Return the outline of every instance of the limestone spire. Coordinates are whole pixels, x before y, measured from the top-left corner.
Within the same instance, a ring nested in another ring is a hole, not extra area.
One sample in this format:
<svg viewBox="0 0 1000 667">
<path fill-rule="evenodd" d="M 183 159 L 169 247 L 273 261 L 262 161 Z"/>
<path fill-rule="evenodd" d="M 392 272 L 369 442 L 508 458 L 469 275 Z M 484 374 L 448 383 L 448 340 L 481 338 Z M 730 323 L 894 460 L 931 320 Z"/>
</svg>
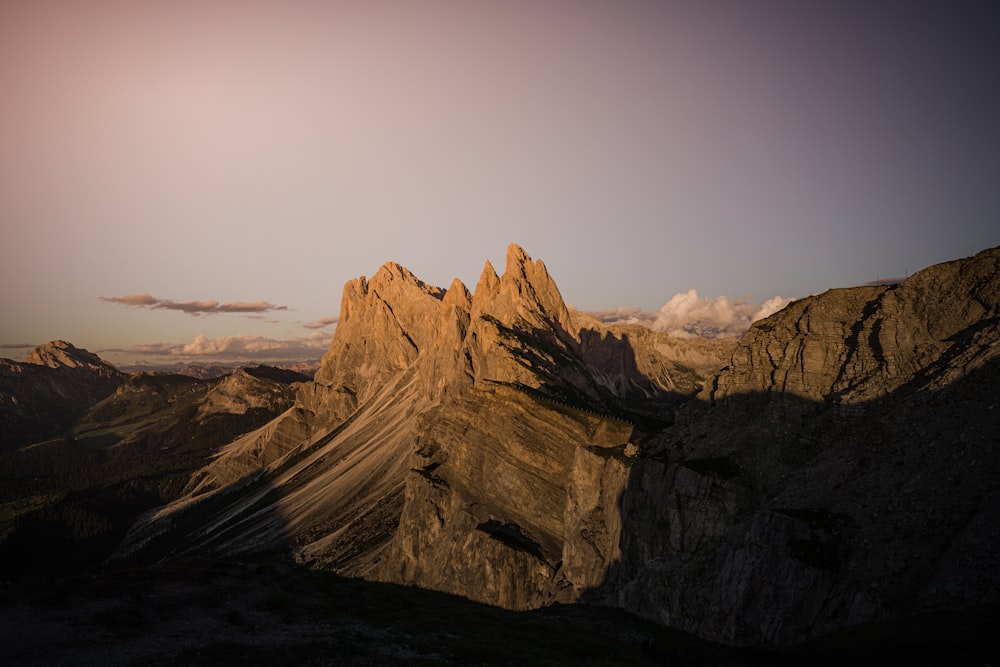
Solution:
<svg viewBox="0 0 1000 667">
<path fill-rule="evenodd" d="M 482 300 L 494 295 L 498 289 L 500 280 L 491 262 L 488 259 L 485 264 L 475 290 L 475 296 Z"/>
</svg>

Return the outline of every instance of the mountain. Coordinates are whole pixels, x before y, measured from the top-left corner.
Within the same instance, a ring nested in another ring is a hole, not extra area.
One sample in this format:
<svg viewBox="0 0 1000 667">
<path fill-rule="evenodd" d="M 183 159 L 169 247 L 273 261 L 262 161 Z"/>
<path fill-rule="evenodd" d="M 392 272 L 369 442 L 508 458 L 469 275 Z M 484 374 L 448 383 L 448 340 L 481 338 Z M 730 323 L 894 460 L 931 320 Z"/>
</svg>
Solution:
<svg viewBox="0 0 1000 667">
<path fill-rule="evenodd" d="M 34 430 L 23 428 L 0 450 L 0 569 L 7 575 L 88 570 L 98 566 L 111 552 L 140 513 L 179 496 L 192 471 L 204 466 L 221 446 L 273 419 L 294 402 L 294 383 L 309 379 L 291 371 L 261 366 L 240 370 L 221 378 L 206 380 L 161 373 L 122 374 L 93 354 L 59 341 L 37 348 L 23 365 L 11 361 L 3 367 L 16 369 L 15 381 L 4 384 L 11 406 L 0 412 L 7 424 L 24 414 L 23 405 L 45 406 L 32 412 Z M 58 408 L 59 421 L 45 421 Z M 32 440 L 32 433 L 43 433 L 44 437 Z"/>
<path fill-rule="evenodd" d="M 28 354 L 25 363 L 0 358 L 0 450 L 12 448 L 22 444 L 55 435 L 64 430 L 88 408 L 111 393 L 125 380 L 126 376 L 91 352 L 80 349 L 65 341 L 54 341 L 37 347 Z"/>
<path fill-rule="evenodd" d="M 294 407 L 266 427 L 231 444 L 212 463 L 193 475 L 185 496 L 143 518 L 122 546 L 118 556 L 173 557 L 203 553 L 230 555 L 291 548 L 299 561 L 340 573 L 428 586 L 511 607 L 537 606 L 552 598 L 549 579 L 564 543 L 561 522 L 576 449 L 583 447 L 624 447 L 633 433 L 651 433 L 671 421 L 675 407 L 695 393 L 732 348 L 715 341 L 681 340 L 629 327 L 608 327 L 568 309 L 544 264 L 511 245 L 502 277 L 487 262 L 473 294 L 457 279 L 447 290 L 427 285 L 399 264 L 387 263 L 370 279 L 361 277 L 345 284 L 338 330 L 313 383 L 301 385 Z M 543 566 L 537 586 L 479 585 L 475 578 L 484 563 L 461 552 L 449 541 L 466 542 L 484 559 L 495 559 L 506 578 L 508 560 Z M 426 519 L 413 511 L 431 501 L 455 505 L 447 511 L 448 540 L 427 536 L 442 552 L 416 552 L 406 540 Z M 439 560 L 447 557 L 470 572 L 446 572 Z M 445 489 L 446 498 L 429 498 Z"/>
<path fill-rule="evenodd" d="M 798 301 L 750 328 L 723 369 L 698 398 L 683 409 L 674 426 L 649 442 L 631 469 L 620 500 L 620 552 L 592 599 L 620 605 L 650 618 L 734 645 L 786 645 L 848 626 L 994 608 L 1000 600 L 1000 370 L 1000 248 L 929 268 L 896 285 L 833 290 Z"/>
<path fill-rule="evenodd" d="M 212 419 L 235 419 L 256 409 L 249 389 L 258 376 L 237 377 L 185 405 L 184 418 L 126 419 L 153 434 L 165 424 L 186 424 L 181 442 L 212 442 L 171 469 L 172 489 L 131 524 L 108 565 L 143 568 L 154 562 L 180 568 L 194 559 L 275 563 L 366 580 L 429 589 L 512 610 L 613 607 L 728 646 L 810 651 L 857 646 L 862 657 L 893 660 L 886 648 L 908 644 L 907 655 L 944 655 L 958 663 L 990 662 L 985 627 L 995 626 L 1000 600 L 1000 414 L 997 410 L 1000 344 L 1000 248 L 922 270 L 897 284 L 838 289 L 802 299 L 752 326 L 739 341 L 677 339 L 632 325 L 608 326 L 567 307 L 545 265 L 512 244 L 501 276 L 488 262 L 473 292 L 456 279 L 447 289 L 430 286 L 395 262 L 345 284 L 338 329 L 313 381 L 289 384 L 282 412 L 237 436 L 225 432 L 203 441 Z M 98 437 L 104 423 L 122 452 L 138 441 L 114 421 L 114 409 L 101 407 L 77 436 Z"/>
</svg>

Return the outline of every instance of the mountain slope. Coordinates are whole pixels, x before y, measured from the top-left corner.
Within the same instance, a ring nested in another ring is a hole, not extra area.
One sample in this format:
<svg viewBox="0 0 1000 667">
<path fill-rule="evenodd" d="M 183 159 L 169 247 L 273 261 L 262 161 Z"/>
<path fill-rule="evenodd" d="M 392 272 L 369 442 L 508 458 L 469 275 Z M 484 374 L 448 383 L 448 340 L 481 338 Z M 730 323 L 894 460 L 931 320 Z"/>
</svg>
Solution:
<svg viewBox="0 0 1000 667">
<path fill-rule="evenodd" d="M 125 376 L 87 352 L 82 358 L 92 370 L 57 359 L 57 367 L 36 365 L 31 372 L 44 378 L 60 391 L 73 391 L 78 405 L 93 404 L 51 437 L 0 452 L 0 566 L 9 577 L 26 572 L 78 571 L 93 567 L 108 556 L 140 513 L 180 495 L 192 471 L 202 467 L 221 446 L 269 421 L 292 403 L 294 391 L 288 382 L 305 377 L 264 367 L 238 371 L 224 378 L 202 381 L 180 375 L 137 373 Z M 100 398 L 107 385 L 99 380 L 106 376 L 119 383 L 108 396 Z M 39 393 L 12 393 L 23 404 Z M 51 345 L 62 355 L 70 346 L 59 342 Z M 60 427 L 60 423 L 45 423 L 49 433 Z"/>
<path fill-rule="evenodd" d="M 192 476 L 186 496 L 139 521 L 120 551 L 120 556 L 191 552 L 240 553 L 263 549 L 292 548 L 299 558 L 317 567 L 440 588 L 455 581 L 459 592 L 482 599 L 496 584 L 476 593 L 471 578 L 430 577 L 439 555 L 468 538 L 467 523 L 482 527 L 475 533 L 499 564 L 521 552 L 523 541 L 532 560 L 541 555 L 543 576 L 533 590 L 488 599 L 512 607 L 535 606 L 552 597 L 545 582 L 561 558 L 565 493 L 576 448 L 624 446 L 638 423 L 669 421 L 675 405 L 698 389 L 727 347 L 677 342 L 673 347 L 698 350 L 697 369 L 662 361 L 663 337 L 651 340 L 616 329 L 593 330 L 577 325 L 543 264 L 512 244 L 502 278 L 487 264 L 474 294 L 457 280 L 446 291 L 426 285 L 397 263 L 385 264 L 371 279 L 359 278 L 345 284 L 338 330 L 314 383 L 301 385 L 294 407 L 265 428 L 230 445 L 209 465 Z M 441 503 L 477 502 L 476 511 L 456 514 L 435 542 L 440 554 L 414 553 L 400 522 L 422 522 L 428 493 L 441 488 L 442 480 L 452 480 L 456 496 Z M 658 368 L 656 379 L 647 378 L 637 368 L 637 357 Z M 456 553 L 456 557 L 479 569 L 484 563 Z M 523 427 L 505 428 L 517 420 L 526 421 Z M 514 497 L 520 511 L 507 511 Z"/>
</svg>

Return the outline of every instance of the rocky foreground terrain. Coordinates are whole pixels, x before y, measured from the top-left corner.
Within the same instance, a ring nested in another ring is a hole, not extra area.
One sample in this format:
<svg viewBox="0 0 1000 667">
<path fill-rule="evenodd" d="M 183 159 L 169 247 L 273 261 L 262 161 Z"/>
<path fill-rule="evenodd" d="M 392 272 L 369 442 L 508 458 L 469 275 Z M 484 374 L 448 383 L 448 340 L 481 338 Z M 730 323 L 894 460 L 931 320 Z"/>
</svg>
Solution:
<svg viewBox="0 0 1000 667">
<path fill-rule="evenodd" d="M 787 649 L 738 649 L 717 644 L 641 619 L 619 609 L 589 605 L 555 605 L 517 613 L 424 589 L 345 578 L 324 571 L 308 570 L 272 559 L 237 561 L 183 561 L 135 570 L 115 570 L 92 575 L 8 583 L 0 588 L 0 652 L 5 664 L 31 666 L 70 665 L 118 666 L 217 665 L 665 665 L 681 667 L 790 667 L 798 665 L 984 665 L 991 661 L 995 618 L 973 613 L 928 616 L 855 628 Z"/>
<path fill-rule="evenodd" d="M 627 612 L 713 643 L 706 664 L 782 661 L 807 650 L 810 659 L 890 661 L 897 658 L 977 664 L 996 659 L 990 636 L 1000 601 L 1000 413 L 997 406 L 1000 342 L 1000 248 L 926 269 L 895 285 L 834 290 L 803 299 L 752 326 L 739 342 L 675 339 L 634 326 L 607 326 L 567 308 L 544 264 L 511 245 L 502 276 L 488 262 L 473 292 L 457 280 L 446 290 L 426 284 L 394 262 L 345 285 L 338 329 L 313 381 L 288 385 L 294 396 L 282 413 L 237 438 L 211 445 L 212 457 L 183 465 L 165 503 L 138 517 L 104 566 L 117 571 L 151 573 L 196 559 L 225 563 L 281 563 L 290 582 L 308 576 L 351 576 L 351 586 L 402 585 L 429 589 L 511 611 L 582 609 L 598 615 Z M 249 390 L 221 389 L 192 408 L 200 420 L 252 407 Z M 438 596 L 420 614 L 458 602 Z M 113 444 L 127 451 L 127 434 Z"/>
</svg>

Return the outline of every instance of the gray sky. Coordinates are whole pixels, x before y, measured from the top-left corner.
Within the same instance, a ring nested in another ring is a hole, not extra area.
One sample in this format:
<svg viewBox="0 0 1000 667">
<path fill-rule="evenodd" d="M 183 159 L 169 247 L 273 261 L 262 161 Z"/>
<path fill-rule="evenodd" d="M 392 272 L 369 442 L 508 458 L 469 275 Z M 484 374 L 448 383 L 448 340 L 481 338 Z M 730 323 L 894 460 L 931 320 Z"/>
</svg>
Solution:
<svg viewBox="0 0 1000 667">
<path fill-rule="evenodd" d="M 510 241 L 545 261 L 568 302 L 586 310 L 631 306 L 653 313 L 687 290 L 760 304 L 774 296 L 794 297 L 898 275 L 1000 244 L 1000 13 L 992 2 L 644 2 L 444 2 L 117 2 L 0 2 L 0 345 L 36 344 L 61 337 L 116 361 L 237 356 L 293 356 L 327 347 L 344 282 L 396 260 L 430 283 L 446 287 L 456 275 L 473 288 L 486 258 L 499 267 Z M 0 356 L 22 358 L 25 351 L 6 346 Z"/>
</svg>

